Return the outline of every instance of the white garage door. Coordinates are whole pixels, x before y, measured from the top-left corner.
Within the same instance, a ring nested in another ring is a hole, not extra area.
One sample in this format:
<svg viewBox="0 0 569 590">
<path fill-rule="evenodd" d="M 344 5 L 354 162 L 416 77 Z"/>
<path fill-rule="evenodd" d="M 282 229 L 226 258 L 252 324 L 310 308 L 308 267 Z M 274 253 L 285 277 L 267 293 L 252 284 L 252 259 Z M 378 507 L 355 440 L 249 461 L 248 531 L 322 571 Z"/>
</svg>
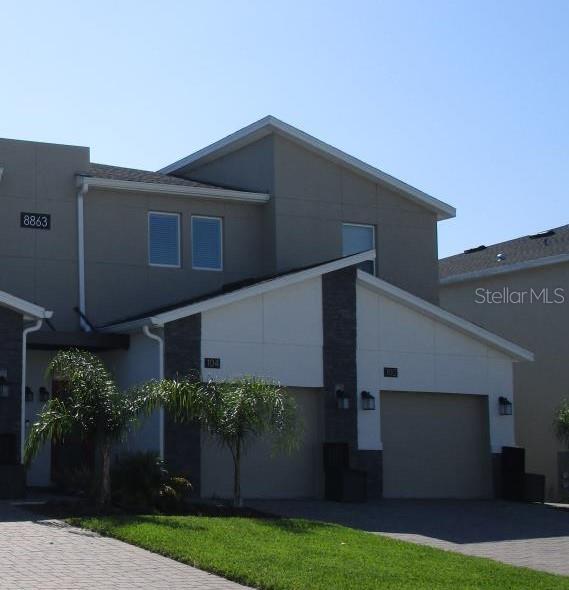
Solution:
<svg viewBox="0 0 569 590">
<path fill-rule="evenodd" d="M 287 391 L 294 396 L 304 427 L 300 448 L 291 455 L 272 454 L 272 446 L 268 440 L 260 440 L 252 443 L 242 461 L 242 476 L 241 483 L 243 498 L 312 498 L 321 497 L 323 490 L 323 465 L 322 454 L 323 432 L 323 393 L 321 389 L 309 389 L 289 388 Z M 201 472 L 202 480 L 202 496 L 227 498 L 232 496 L 233 475 L 233 464 L 229 451 L 220 448 L 212 439 L 207 439 L 202 442 Z"/>
<path fill-rule="evenodd" d="M 492 483 L 491 476 L 491 457 L 488 427 L 488 405 L 486 396 L 438 394 L 431 393 L 381 392 L 381 424 L 383 444 L 383 474 L 384 496 L 394 498 L 491 498 Z"/>
</svg>

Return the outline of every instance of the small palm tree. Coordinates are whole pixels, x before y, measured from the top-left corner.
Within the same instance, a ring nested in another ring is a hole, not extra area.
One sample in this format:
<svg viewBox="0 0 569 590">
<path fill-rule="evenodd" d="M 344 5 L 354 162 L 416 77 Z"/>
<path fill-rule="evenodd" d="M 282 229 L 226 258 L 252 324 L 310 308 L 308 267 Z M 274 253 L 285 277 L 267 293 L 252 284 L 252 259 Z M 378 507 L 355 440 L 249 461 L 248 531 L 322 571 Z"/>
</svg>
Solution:
<svg viewBox="0 0 569 590">
<path fill-rule="evenodd" d="M 556 434 L 559 440 L 566 445 L 569 450 L 569 399 L 565 399 L 561 404 L 557 411 L 554 421 L 554 426 Z"/>
<path fill-rule="evenodd" d="M 233 501 L 236 506 L 242 506 L 241 489 L 241 462 L 249 444 L 253 439 L 263 435 L 272 435 L 275 449 L 290 452 L 297 447 L 301 428 L 294 400 L 277 383 L 257 378 L 245 377 L 239 379 L 217 382 L 211 381 L 204 383 L 189 379 L 181 381 L 165 380 L 159 384 L 162 399 L 174 418 L 180 421 L 188 421 L 197 420 L 219 443 L 230 451 L 234 466 L 233 489 Z M 148 387 L 152 389 L 156 386 L 152 384 Z"/>
<path fill-rule="evenodd" d="M 109 504 L 111 496 L 111 457 L 112 445 L 123 437 L 127 431 L 135 426 L 141 413 L 151 411 L 160 404 L 159 391 L 151 388 L 121 392 L 113 378 L 100 359 L 89 352 L 77 350 L 59 351 L 49 365 L 47 371 L 48 376 L 60 378 L 65 384 L 67 395 L 65 399 L 53 398 L 47 402 L 27 438 L 24 453 L 24 462 L 29 463 L 47 441 L 61 442 L 72 433 L 77 433 L 81 438 L 94 441 L 99 472 L 96 480 L 98 485 L 97 500 L 101 505 Z"/>
</svg>

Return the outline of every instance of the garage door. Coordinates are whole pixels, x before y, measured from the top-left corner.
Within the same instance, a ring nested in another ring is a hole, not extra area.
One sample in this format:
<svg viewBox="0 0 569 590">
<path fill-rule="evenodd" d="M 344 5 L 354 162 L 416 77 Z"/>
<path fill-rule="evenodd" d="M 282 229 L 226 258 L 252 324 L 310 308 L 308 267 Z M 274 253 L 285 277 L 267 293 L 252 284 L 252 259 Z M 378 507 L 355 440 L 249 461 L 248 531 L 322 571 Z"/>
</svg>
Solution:
<svg viewBox="0 0 569 590">
<path fill-rule="evenodd" d="M 491 496 L 491 461 L 488 426 L 488 405 L 486 396 L 393 392 L 381 392 L 381 422 L 383 449 L 384 496 L 394 498 L 486 498 Z"/>
<path fill-rule="evenodd" d="M 290 455 L 272 454 L 272 446 L 269 440 L 260 440 L 253 443 L 247 450 L 242 467 L 242 494 L 244 498 L 312 498 L 321 497 L 323 490 L 322 445 L 323 439 L 323 393 L 321 389 L 306 389 L 288 388 L 288 393 L 294 397 L 304 424 L 303 436 L 299 449 Z M 228 451 L 219 447 L 212 439 L 206 439 L 202 444 L 202 496 L 207 497 L 217 497 L 226 498 L 232 496 L 233 466 L 231 457 Z"/>
</svg>

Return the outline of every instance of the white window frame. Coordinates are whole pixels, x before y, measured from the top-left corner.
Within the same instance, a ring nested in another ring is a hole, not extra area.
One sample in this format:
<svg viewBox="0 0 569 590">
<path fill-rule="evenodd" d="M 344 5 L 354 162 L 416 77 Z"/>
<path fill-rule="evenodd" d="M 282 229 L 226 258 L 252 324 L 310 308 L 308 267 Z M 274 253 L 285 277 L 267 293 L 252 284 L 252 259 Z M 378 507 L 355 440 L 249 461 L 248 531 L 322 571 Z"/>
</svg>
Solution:
<svg viewBox="0 0 569 590">
<path fill-rule="evenodd" d="M 224 249 L 223 228 L 223 218 L 218 216 L 195 215 L 191 215 L 190 224 L 190 239 L 192 270 L 219 272 L 223 272 L 224 268 L 224 257 L 223 253 Z M 193 223 L 194 218 L 197 219 L 208 219 L 220 221 L 220 267 L 216 268 L 196 266 L 194 263 L 193 234 L 194 230 Z"/>
<path fill-rule="evenodd" d="M 372 262 L 373 270 L 373 274 L 375 277 L 377 268 L 376 261 L 377 261 L 376 238 L 376 226 L 372 224 L 367 224 L 347 222 L 342 222 L 342 255 L 343 253 L 343 228 L 346 226 L 367 228 L 372 230 L 372 236 L 373 240 L 372 243 L 373 247 L 372 248 L 376 254 L 376 258 L 369 262 Z"/>
<path fill-rule="evenodd" d="M 148 266 L 162 268 L 180 269 L 182 266 L 181 237 L 181 214 L 177 213 L 158 211 L 148 211 L 147 216 L 147 254 Z M 176 217 L 178 222 L 178 242 L 177 246 L 178 250 L 178 264 L 164 264 L 152 263 L 150 260 L 150 221 L 151 215 L 155 215 Z"/>
</svg>

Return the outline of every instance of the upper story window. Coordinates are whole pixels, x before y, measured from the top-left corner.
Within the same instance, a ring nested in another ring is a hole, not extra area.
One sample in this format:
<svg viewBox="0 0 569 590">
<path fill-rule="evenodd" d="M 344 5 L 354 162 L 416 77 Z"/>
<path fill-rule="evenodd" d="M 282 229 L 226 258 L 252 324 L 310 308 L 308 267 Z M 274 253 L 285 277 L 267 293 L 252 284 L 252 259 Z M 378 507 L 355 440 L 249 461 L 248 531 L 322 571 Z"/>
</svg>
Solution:
<svg viewBox="0 0 569 590">
<path fill-rule="evenodd" d="M 196 216 L 192 216 L 191 221 L 192 243 L 192 268 L 199 270 L 208 270 L 221 271 L 223 267 L 222 242 L 222 219 L 217 217 Z"/>
<path fill-rule="evenodd" d="M 342 255 L 347 256 L 370 250 L 375 250 L 375 227 L 371 225 L 344 223 L 342 226 L 342 232 L 343 248 Z M 375 260 L 362 262 L 358 267 L 375 276 Z"/>
<path fill-rule="evenodd" d="M 176 213 L 152 212 L 148 212 L 148 261 L 150 265 L 155 266 L 171 267 L 180 268 L 180 215 Z"/>
</svg>

